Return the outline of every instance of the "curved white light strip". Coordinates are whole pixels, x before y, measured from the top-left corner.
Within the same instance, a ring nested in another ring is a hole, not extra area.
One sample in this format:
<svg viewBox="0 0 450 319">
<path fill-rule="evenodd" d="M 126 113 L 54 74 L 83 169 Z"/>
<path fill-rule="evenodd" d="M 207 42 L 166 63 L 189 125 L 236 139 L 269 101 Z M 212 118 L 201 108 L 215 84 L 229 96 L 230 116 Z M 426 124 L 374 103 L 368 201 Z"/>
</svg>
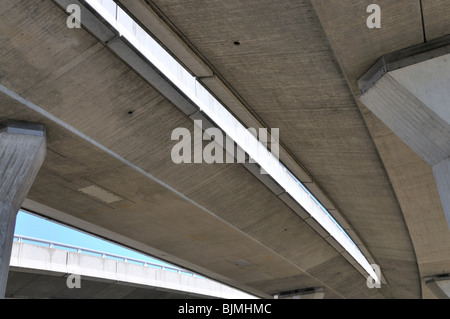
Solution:
<svg viewBox="0 0 450 319">
<path fill-rule="evenodd" d="M 378 284 L 380 279 L 365 257 L 343 229 L 331 216 L 327 211 L 288 169 L 282 165 L 276 157 L 254 136 L 223 106 L 209 93 L 205 87 L 180 64 L 112 0 L 87 0 L 88 4 L 94 9 L 107 21 L 162 73 L 177 87 L 252 158 L 323 227 L 365 270 Z"/>
</svg>

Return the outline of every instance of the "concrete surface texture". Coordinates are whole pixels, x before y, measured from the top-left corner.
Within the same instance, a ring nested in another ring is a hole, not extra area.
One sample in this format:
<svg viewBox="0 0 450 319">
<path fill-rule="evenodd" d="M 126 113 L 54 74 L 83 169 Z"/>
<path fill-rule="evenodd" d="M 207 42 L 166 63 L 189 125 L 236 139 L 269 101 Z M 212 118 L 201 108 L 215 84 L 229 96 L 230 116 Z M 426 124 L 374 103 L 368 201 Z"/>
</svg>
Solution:
<svg viewBox="0 0 450 319">
<path fill-rule="evenodd" d="M 48 140 L 47 156 L 27 197 L 28 209 L 148 253 L 265 298 L 288 291 L 313 287 L 323 289 L 324 298 L 436 298 L 424 281 L 423 277 L 449 271 L 450 237 L 431 167 L 412 150 L 359 101 L 358 78 L 383 55 L 448 34 L 450 11 L 445 1 L 427 1 L 387 0 L 381 2 L 382 25 L 380 29 L 368 29 L 366 24 L 368 2 L 363 0 L 227 1 L 186 0 L 118 1 L 183 62 L 244 124 L 280 129 L 281 159 L 337 219 L 371 262 L 380 266 L 385 281 L 381 288 L 369 288 L 357 265 L 317 227 L 307 222 L 278 196 L 241 164 L 174 164 L 171 160 L 171 132 L 179 126 L 193 130 L 193 122 L 172 99 L 121 59 L 104 42 L 85 29 L 69 29 L 66 25 L 67 13 L 53 1 L 30 0 L 25 2 L 5 0 L 0 9 L 0 120 L 15 119 L 46 124 Z M 113 194 L 117 201 L 106 202 L 82 190 L 93 189 Z"/>
<path fill-rule="evenodd" d="M 7 278 L 12 246 L 16 217 L 17 213 L 28 193 L 44 160 L 46 153 L 46 139 L 44 126 L 40 125 L 17 123 L 0 123 L 0 178 L 1 182 L 0 187 L 0 290 L 0 299 L 4 296 L 7 283 Z"/>
<path fill-rule="evenodd" d="M 363 103 L 406 144 L 420 157 L 431 166 L 437 185 L 447 222 L 450 222 L 449 181 L 450 173 L 448 167 L 448 159 L 450 155 L 450 119 L 448 105 L 450 99 L 448 91 L 449 80 L 447 75 L 449 70 L 448 58 L 450 54 L 445 54 L 449 46 L 445 40 L 439 47 L 440 40 L 428 46 L 436 49 L 417 54 L 404 59 L 403 66 L 398 68 L 387 66 L 387 72 L 362 94 L 360 98 Z M 424 61 L 419 61 L 419 55 L 423 57 Z"/>
</svg>

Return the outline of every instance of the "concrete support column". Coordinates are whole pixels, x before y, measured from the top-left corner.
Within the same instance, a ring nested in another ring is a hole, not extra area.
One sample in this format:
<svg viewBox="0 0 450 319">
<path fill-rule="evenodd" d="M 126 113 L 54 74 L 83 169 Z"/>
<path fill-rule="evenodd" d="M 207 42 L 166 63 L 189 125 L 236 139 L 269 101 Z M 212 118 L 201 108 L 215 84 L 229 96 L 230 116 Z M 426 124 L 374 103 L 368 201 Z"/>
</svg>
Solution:
<svg viewBox="0 0 450 319">
<path fill-rule="evenodd" d="M 8 122 L 4 123 L 0 123 L 0 298 L 4 298 L 6 287 L 14 232 L 17 213 L 29 190 L 41 166 L 46 155 L 46 138 L 44 126 L 38 124 L 18 122 Z"/>
<path fill-rule="evenodd" d="M 450 228 L 450 76 L 450 36 L 429 43 L 384 56 L 369 70 L 360 78 L 359 83 L 361 91 L 360 99 L 374 114 L 427 163 L 432 167 L 444 211 Z"/>
<path fill-rule="evenodd" d="M 447 159 L 435 165 L 432 168 L 435 179 L 441 200 L 441 202 L 445 212 L 447 220 L 450 226 L 450 159 Z"/>
</svg>

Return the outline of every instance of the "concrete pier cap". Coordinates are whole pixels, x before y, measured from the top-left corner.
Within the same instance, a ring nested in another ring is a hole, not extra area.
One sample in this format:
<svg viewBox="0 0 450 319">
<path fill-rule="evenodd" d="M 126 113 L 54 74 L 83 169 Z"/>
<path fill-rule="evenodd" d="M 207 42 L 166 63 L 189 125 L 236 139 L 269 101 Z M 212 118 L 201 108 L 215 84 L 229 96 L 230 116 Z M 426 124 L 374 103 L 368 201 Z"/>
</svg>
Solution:
<svg viewBox="0 0 450 319">
<path fill-rule="evenodd" d="M 17 213 L 26 197 L 38 173 L 46 155 L 46 133 L 45 126 L 41 124 L 31 123 L 21 121 L 10 120 L 0 123 L 0 298 L 4 297 L 8 274 Z"/>
<path fill-rule="evenodd" d="M 423 160 L 431 166 L 447 221 L 450 229 L 450 35 L 436 40 L 383 56 L 359 79 L 360 101 L 371 111 Z"/>
<path fill-rule="evenodd" d="M 0 123 L 0 134 L 3 133 L 19 134 L 36 136 L 40 136 L 46 138 L 46 130 L 44 124 L 28 122 L 24 121 L 16 120 L 7 120 Z"/>
</svg>

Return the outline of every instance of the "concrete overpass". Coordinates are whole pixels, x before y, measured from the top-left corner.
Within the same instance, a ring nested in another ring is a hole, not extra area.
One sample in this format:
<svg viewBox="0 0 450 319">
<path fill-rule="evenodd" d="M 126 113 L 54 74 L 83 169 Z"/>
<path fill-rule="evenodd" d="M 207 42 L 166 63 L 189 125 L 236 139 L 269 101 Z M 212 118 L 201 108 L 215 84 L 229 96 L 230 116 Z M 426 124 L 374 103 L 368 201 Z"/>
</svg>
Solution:
<svg viewBox="0 0 450 319">
<path fill-rule="evenodd" d="M 194 131 L 193 120 L 201 118 L 207 126 L 208 119 L 198 106 L 94 11 L 85 1 L 4 1 L 0 10 L 0 93 L 0 122 L 11 120 L 42 124 L 32 126 L 13 123 L 3 125 L 0 171 L 5 177 L 2 189 L 2 261 L 8 260 L 15 213 L 21 207 L 149 254 L 264 298 L 302 289 L 321 288 L 325 298 L 436 298 L 435 290 L 429 288 L 429 278 L 450 273 L 450 235 L 443 207 L 446 195 L 440 191 L 431 166 L 375 111 L 375 106 L 364 104 L 358 82 L 380 57 L 421 44 L 427 45 L 449 33 L 449 7 L 445 1 L 378 0 L 381 10 L 381 28 L 369 28 L 366 23 L 370 1 L 357 0 L 253 1 L 121 1 L 115 3 L 168 51 L 246 127 L 279 128 L 281 162 L 309 191 L 348 234 L 368 263 L 380 266 L 383 284 L 378 288 L 368 286 L 366 269 L 300 204 L 270 176 L 258 174 L 257 165 L 205 163 L 175 164 L 171 159 L 171 132 L 180 127 Z M 81 7 L 82 28 L 67 28 L 67 6 L 74 3 Z M 444 73 L 433 82 L 446 81 Z"/>
<path fill-rule="evenodd" d="M 81 247 L 74 246 L 21 236 L 15 236 L 11 257 L 10 270 L 5 298 L 26 298 L 90 299 L 196 299 L 200 298 L 245 299 L 255 299 L 250 295 L 179 268 L 138 260 Z"/>
</svg>

